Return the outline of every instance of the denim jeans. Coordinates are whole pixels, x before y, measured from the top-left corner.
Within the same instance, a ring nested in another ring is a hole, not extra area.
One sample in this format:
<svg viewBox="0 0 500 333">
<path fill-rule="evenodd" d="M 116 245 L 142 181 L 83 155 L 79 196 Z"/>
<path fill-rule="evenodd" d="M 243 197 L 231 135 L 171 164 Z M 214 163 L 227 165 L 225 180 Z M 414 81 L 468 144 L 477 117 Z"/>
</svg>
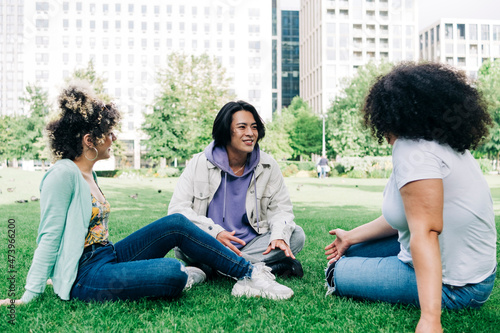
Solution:
<svg viewBox="0 0 500 333">
<path fill-rule="evenodd" d="M 270 243 L 271 232 L 264 233 L 266 234 L 259 235 L 252 240 L 239 250 L 243 251 L 241 256 L 252 263 L 263 262 L 267 264 L 273 263 L 285 259 L 286 257 L 285 253 L 280 249 L 271 250 L 271 252 L 265 255 L 262 254 L 267 248 Z M 290 238 L 290 248 L 293 254 L 296 255 L 301 251 L 304 246 L 306 237 L 304 231 L 300 226 L 296 226 Z M 175 254 L 177 258 L 189 264 L 194 264 L 199 261 L 192 257 L 182 250 L 176 249 Z"/>
<path fill-rule="evenodd" d="M 419 307 L 418 294 L 415 271 L 410 265 L 404 263 L 397 258 L 400 246 L 396 235 L 383 239 L 354 245 L 346 251 L 345 255 L 335 263 L 334 269 L 328 268 L 326 273 L 328 285 L 336 295 L 368 300 L 373 301 L 382 301 L 392 303 L 412 304 Z M 460 287 L 443 284 L 442 293 L 442 308 L 454 309 L 471 308 L 479 308 L 488 298 L 492 291 L 496 273 L 496 268 L 488 278 L 478 284 L 469 284 Z M 332 277 L 334 282 L 332 287 Z"/>
<path fill-rule="evenodd" d="M 187 281 L 187 274 L 182 263 L 175 259 L 163 257 L 173 248 L 178 247 L 198 261 L 210 265 L 225 274 L 237 278 L 242 278 L 251 274 L 252 266 L 249 262 L 230 251 L 214 238 L 200 229 L 182 215 L 174 214 L 162 218 L 142 228 L 115 244 L 110 243 L 105 246 L 83 254 L 80 260 L 78 274 L 71 292 L 71 298 L 87 301 L 100 301 L 124 299 L 129 299 L 133 300 L 145 297 L 164 298 L 174 298 L 180 295 Z"/>
</svg>

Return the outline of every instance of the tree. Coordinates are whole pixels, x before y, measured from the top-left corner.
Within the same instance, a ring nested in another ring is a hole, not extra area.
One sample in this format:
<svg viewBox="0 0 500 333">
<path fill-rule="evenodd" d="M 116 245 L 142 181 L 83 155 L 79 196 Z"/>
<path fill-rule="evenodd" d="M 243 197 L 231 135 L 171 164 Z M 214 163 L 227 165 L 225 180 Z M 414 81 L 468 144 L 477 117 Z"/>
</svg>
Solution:
<svg viewBox="0 0 500 333">
<path fill-rule="evenodd" d="M 328 111 L 327 125 L 327 131 L 328 141 L 333 150 L 335 155 L 339 154 L 343 156 L 385 156 L 389 155 L 391 150 L 389 145 L 384 143 L 381 145 L 362 124 L 362 117 L 360 112 L 367 94 L 376 77 L 388 73 L 393 66 L 392 64 L 383 62 L 377 66 L 373 63 L 369 63 L 363 67 L 359 67 L 356 75 L 351 79 L 344 82 L 345 87 L 340 96 L 337 97 Z"/>
<path fill-rule="evenodd" d="M 176 157 L 186 159 L 190 158 L 194 153 L 201 151 L 212 140 L 211 133 L 214 119 L 219 109 L 233 97 L 229 91 L 225 70 L 216 59 L 205 54 L 198 56 L 173 53 L 168 55 L 166 68 L 159 70 L 157 79 L 160 89 L 159 93 L 155 98 L 152 106 L 152 112 L 145 114 L 145 120 L 142 130 L 150 137 L 147 141 L 148 157 L 155 159 L 162 158 L 171 159 Z"/>
<path fill-rule="evenodd" d="M 486 153 L 491 156 L 493 156 L 497 161 L 497 169 L 500 162 L 500 80 L 500 59 L 496 59 L 494 62 L 488 60 L 483 63 L 478 72 L 478 77 L 477 82 L 479 91 L 481 92 L 488 103 L 488 108 L 494 122 L 494 125 L 490 132 L 489 140 L 479 148 L 478 151 Z"/>
<path fill-rule="evenodd" d="M 45 147 L 44 135 L 43 133 L 50 107 L 48 100 L 48 93 L 38 86 L 30 83 L 26 88 L 24 96 L 20 98 L 21 102 L 29 108 L 28 115 L 15 116 L 11 118 L 8 125 L 13 135 L 8 146 L 9 151 L 7 155 L 13 158 L 36 159 L 46 159 L 47 155 L 42 155 Z"/>
<path fill-rule="evenodd" d="M 86 68 L 76 69 L 69 78 L 66 79 L 66 84 L 75 79 L 78 79 L 86 81 L 90 83 L 96 94 L 100 99 L 106 103 L 109 103 L 112 99 L 110 95 L 105 92 L 104 86 L 106 79 L 98 75 L 95 70 L 92 58 L 88 63 Z"/>
<path fill-rule="evenodd" d="M 308 109 L 302 108 L 298 112 L 294 122 L 293 128 L 290 134 L 292 148 L 294 157 L 305 156 L 311 156 L 311 154 L 320 154 L 322 149 L 322 120 Z"/>
<path fill-rule="evenodd" d="M 289 112 L 283 112 L 279 115 L 274 115 L 272 122 L 266 124 L 266 135 L 260 143 L 260 147 L 265 151 L 273 156 L 278 160 L 285 160 L 291 158 L 293 154 L 293 150 L 290 145 L 290 139 L 289 130 L 293 124 L 295 117 Z"/>
</svg>

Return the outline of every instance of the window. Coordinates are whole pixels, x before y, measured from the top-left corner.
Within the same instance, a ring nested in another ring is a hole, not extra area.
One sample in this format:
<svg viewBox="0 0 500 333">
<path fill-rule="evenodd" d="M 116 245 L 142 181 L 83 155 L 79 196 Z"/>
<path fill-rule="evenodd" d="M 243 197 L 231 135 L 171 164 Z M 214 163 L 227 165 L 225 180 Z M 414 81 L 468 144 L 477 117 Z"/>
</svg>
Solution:
<svg viewBox="0 0 500 333">
<path fill-rule="evenodd" d="M 79 12 L 83 11 L 82 10 L 82 2 L 77 2 L 76 5 L 76 10 Z"/>
<path fill-rule="evenodd" d="M 108 30 L 108 21 L 103 21 L 103 30 L 106 30 L 104 31 Z"/>
<path fill-rule="evenodd" d="M 117 20 L 115 22 L 115 28 L 116 30 L 120 30 L 121 28 L 121 21 Z"/>
<path fill-rule="evenodd" d="M 458 39 L 463 40 L 465 40 L 465 24 L 457 24 L 457 29 Z"/>
<path fill-rule="evenodd" d="M 66 29 L 69 27 L 69 20 L 67 19 L 63 19 L 63 28 Z"/>
<path fill-rule="evenodd" d="M 143 15 L 147 14 L 147 7 L 146 5 L 142 5 L 141 8 L 141 12 Z"/>
<path fill-rule="evenodd" d="M 168 15 L 171 15 L 172 13 L 172 5 L 167 5 L 166 10 Z"/>
<path fill-rule="evenodd" d="M 92 20 L 88 23 L 90 24 L 90 28 L 91 30 L 95 30 L 95 20 Z"/>
<path fill-rule="evenodd" d="M 493 25 L 493 40 L 496 41 L 500 41 L 500 25 Z"/>
<path fill-rule="evenodd" d="M 128 6 L 128 10 L 129 14 L 133 14 L 134 10 L 134 4 L 129 4 Z"/>
<path fill-rule="evenodd" d="M 108 13 L 109 9 L 109 5 L 107 4 L 103 4 L 103 13 L 106 14 Z"/>
<path fill-rule="evenodd" d="M 482 26 L 481 24 L 481 40 L 489 40 L 490 38 L 489 29 L 489 25 L 487 25 L 483 24 Z"/>
<path fill-rule="evenodd" d="M 76 26 L 79 31 L 82 27 L 82 21 L 81 19 L 77 19 L 76 22 Z"/>
<path fill-rule="evenodd" d="M 185 7 L 184 5 L 180 5 L 179 8 L 179 14 L 182 16 L 184 16 L 185 12 Z"/>
<path fill-rule="evenodd" d="M 49 7 L 49 3 L 47 2 L 36 2 L 36 10 L 39 11 L 48 11 Z"/>
<path fill-rule="evenodd" d="M 445 24 L 445 39 L 453 39 L 453 25 L 451 24 Z"/>
<path fill-rule="evenodd" d="M 128 28 L 129 30 L 133 30 L 134 28 L 134 21 L 128 21 Z"/>
<path fill-rule="evenodd" d="M 192 23 L 192 32 L 195 33 L 197 32 L 197 23 Z"/>
<path fill-rule="evenodd" d="M 472 40 L 476 40 L 478 39 L 478 35 L 477 24 L 470 24 L 469 27 L 469 39 Z"/>
<path fill-rule="evenodd" d="M 348 10 L 339 10 L 339 17 L 342 18 L 347 19 L 349 16 Z"/>
<path fill-rule="evenodd" d="M 36 28 L 48 28 L 49 24 L 49 20 L 47 19 L 36 19 Z"/>
<path fill-rule="evenodd" d="M 134 38 L 129 38 L 128 41 L 128 46 L 130 49 L 134 47 Z"/>
<path fill-rule="evenodd" d="M 141 28 L 143 32 L 147 30 L 147 22 L 141 22 Z"/>
<path fill-rule="evenodd" d="M 193 6 L 192 9 L 192 16 L 195 17 L 197 16 L 197 7 Z"/>
<path fill-rule="evenodd" d="M 121 5 L 122 4 L 119 3 L 115 4 L 115 12 L 118 14 L 122 13 L 121 12 Z"/>
</svg>

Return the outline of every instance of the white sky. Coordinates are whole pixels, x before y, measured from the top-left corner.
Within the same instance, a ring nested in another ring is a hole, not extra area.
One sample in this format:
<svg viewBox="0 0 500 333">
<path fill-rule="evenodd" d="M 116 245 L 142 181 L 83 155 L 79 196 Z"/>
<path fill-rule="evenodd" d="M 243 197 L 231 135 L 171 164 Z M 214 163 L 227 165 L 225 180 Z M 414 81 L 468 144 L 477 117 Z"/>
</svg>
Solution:
<svg viewBox="0 0 500 333">
<path fill-rule="evenodd" d="M 419 31 L 441 18 L 459 18 L 482 19 L 493 19 L 500 20 L 500 0 L 413 0 L 416 1 L 419 9 Z"/>
</svg>

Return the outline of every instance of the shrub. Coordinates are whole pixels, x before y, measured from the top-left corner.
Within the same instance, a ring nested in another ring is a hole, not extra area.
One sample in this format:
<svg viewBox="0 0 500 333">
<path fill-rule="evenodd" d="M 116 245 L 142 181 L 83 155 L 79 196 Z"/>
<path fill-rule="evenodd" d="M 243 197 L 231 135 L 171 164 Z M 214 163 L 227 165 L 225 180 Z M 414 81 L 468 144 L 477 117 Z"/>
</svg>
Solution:
<svg viewBox="0 0 500 333">
<path fill-rule="evenodd" d="M 299 169 L 297 165 L 293 164 L 286 164 L 286 165 L 281 167 L 281 170 L 284 177 L 287 177 L 292 176 L 298 173 L 299 171 Z"/>
<path fill-rule="evenodd" d="M 485 174 L 490 173 L 492 170 L 493 172 L 493 167 L 492 163 L 489 159 L 481 158 L 479 159 L 477 159 L 477 161 L 480 167 L 482 172 Z"/>
</svg>

